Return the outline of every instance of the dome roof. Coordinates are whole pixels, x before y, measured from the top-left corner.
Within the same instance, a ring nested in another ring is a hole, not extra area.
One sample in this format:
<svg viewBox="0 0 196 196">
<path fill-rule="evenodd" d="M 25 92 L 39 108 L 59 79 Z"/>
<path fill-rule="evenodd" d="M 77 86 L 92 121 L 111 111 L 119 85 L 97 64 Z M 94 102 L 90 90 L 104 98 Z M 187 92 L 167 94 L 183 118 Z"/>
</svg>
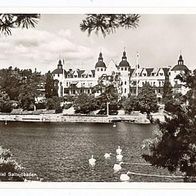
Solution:
<svg viewBox="0 0 196 196">
<path fill-rule="evenodd" d="M 128 60 L 127 62 L 126 52 L 124 51 L 123 53 L 122 60 L 119 65 L 119 67 L 130 67 Z"/>
<path fill-rule="evenodd" d="M 100 52 L 99 56 L 98 61 L 95 66 L 95 68 L 101 67 L 102 68 L 106 68 L 106 66 L 104 62 L 103 61 L 102 53 Z"/>
<path fill-rule="evenodd" d="M 185 64 L 184 66 L 184 61 L 182 57 L 182 55 L 179 56 L 178 64 L 174 66 L 171 70 L 172 71 L 188 71 L 189 70 Z"/>
<path fill-rule="evenodd" d="M 60 59 L 58 62 L 57 69 L 56 69 L 51 73 L 54 74 L 63 74 L 63 67 L 62 62 Z"/>
<path fill-rule="evenodd" d="M 129 61 L 122 60 L 119 65 L 119 67 L 130 67 L 129 63 L 127 62 Z"/>
<path fill-rule="evenodd" d="M 53 74 L 63 74 L 63 69 L 57 69 L 59 68 L 55 69 L 52 73 Z"/>
</svg>

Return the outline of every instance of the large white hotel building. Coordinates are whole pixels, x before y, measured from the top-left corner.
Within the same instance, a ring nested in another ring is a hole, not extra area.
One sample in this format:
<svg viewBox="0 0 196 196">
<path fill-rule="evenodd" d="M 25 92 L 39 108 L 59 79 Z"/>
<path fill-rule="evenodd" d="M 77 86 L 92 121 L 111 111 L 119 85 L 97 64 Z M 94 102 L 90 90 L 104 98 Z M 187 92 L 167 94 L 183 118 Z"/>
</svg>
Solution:
<svg viewBox="0 0 196 196">
<path fill-rule="evenodd" d="M 153 68 L 141 67 L 138 62 L 136 66 L 131 66 L 128 61 L 125 50 L 122 56 L 122 60 L 117 64 L 112 60 L 106 65 L 104 61 L 102 53 L 100 52 L 97 63 L 96 63 L 92 70 L 72 69 L 66 70 L 63 61 L 59 60 L 57 67 L 52 73 L 54 78 L 58 83 L 58 92 L 59 96 L 72 95 L 77 95 L 82 93 L 93 94 L 93 87 L 97 85 L 99 78 L 104 76 L 109 80 L 113 75 L 118 75 L 120 79 L 120 88 L 119 86 L 121 96 L 127 97 L 129 94 L 133 95 L 137 95 L 140 90 L 145 83 L 149 83 L 151 86 L 155 87 L 156 94 L 158 99 L 161 100 L 163 92 L 163 88 L 165 80 L 169 80 L 172 86 L 175 93 L 180 93 L 185 94 L 186 90 L 180 81 L 176 79 L 177 75 L 184 72 L 188 69 L 183 60 L 182 55 L 180 55 L 177 64 L 171 67 L 165 67 Z"/>
</svg>

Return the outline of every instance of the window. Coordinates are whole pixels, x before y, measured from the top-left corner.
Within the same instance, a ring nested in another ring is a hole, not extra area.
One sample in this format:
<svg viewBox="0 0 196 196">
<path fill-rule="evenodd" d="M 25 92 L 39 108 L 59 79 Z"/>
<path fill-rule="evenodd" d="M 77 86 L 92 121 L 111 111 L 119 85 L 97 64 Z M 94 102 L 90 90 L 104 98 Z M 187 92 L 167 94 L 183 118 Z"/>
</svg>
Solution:
<svg viewBox="0 0 196 196">
<path fill-rule="evenodd" d="M 126 93 L 126 87 L 124 90 L 124 93 Z"/>
<path fill-rule="evenodd" d="M 146 76 L 146 73 L 143 73 L 143 76 Z"/>
<path fill-rule="evenodd" d="M 72 93 L 75 94 L 75 90 L 73 90 Z"/>
<path fill-rule="evenodd" d="M 58 76 L 59 78 L 59 73 Z"/>
<path fill-rule="evenodd" d="M 88 95 L 90 93 L 90 89 L 88 89 Z"/>
<path fill-rule="evenodd" d="M 121 68 L 121 71 L 123 71 L 123 68 Z"/>
<path fill-rule="evenodd" d="M 153 82 L 154 87 L 155 86 L 155 82 Z"/>
<path fill-rule="evenodd" d="M 156 75 L 154 74 L 156 73 L 152 73 L 152 76 Z"/>
<path fill-rule="evenodd" d="M 163 73 L 160 73 L 160 76 L 163 76 Z"/>
<path fill-rule="evenodd" d="M 97 68 L 97 71 L 99 71 L 99 68 Z"/>
<path fill-rule="evenodd" d="M 162 90 L 158 89 L 158 93 L 161 93 L 161 91 Z"/>
<path fill-rule="evenodd" d="M 103 68 L 101 68 L 101 71 L 103 71 Z"/>
<path fill-rule="evenodd" d="M 127 71 L 127 67 L 125 67 L 125 71 Z"/>
<path fill-rule="evenodd" d="M 124 83 L 126 86 L 126 81 Z"/>
</svg>

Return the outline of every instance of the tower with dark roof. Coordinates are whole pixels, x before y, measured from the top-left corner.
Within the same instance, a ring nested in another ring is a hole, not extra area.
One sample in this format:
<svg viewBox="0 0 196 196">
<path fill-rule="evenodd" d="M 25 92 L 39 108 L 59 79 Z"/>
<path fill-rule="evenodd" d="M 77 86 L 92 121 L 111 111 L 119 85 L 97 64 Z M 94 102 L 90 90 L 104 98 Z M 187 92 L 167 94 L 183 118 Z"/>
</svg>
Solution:
<svg viewBox="0 0 196 196">
<path fill-rule="evenodd" d="M 124 50 L 121 62 L 119 64 L 120 71 L 126 71 L 130 69 L 130 66 L 128 61 L 127 60 L 126 52 Z"/>
<path fill-rule="evenodd" d="M 184 65 L 184 61 L 182 55 L 180 55 L 178 60 L 178 64 L 173 67 L 171 71 L 188 71 L 189 70 L 185 64 Z"/>
<path fill-rule="evenodd" d="M 95 77 L 98 78 L 102 76 L 104 74 L 105 74 L 107 68 L 103 60 L 103 57 L 101 51 L 99 54 L 98 61 L 95 65 Z"/>
<path fill-rule="evenodd" d="M 174 93 L 180 93 L 185 94 L 187 90 L 184 86 L 182 82 L 176 77 L 180 74 L 186 73 L 184 72 L 190 71 L 186 65 L 185 66 L 184 61 L 182 55 L 180 54 L 178 61 L 178 63 L 172 67 L 169 71 L 169 80 L 171 84 L 174 89 L 173 90 Z"/>
<path fill-rule="evenodd" d="M 123 51 L 123 54 L 121 62 L 119 64 L 119 71 L 121 75 L 122 85 L 122 95 L 127 97 L 130 91 L 129 83 L 130 71 L 130 65 L 128 61 L 127 60 L 126 51 Z"/>
<path fill-rule="evenodd" d="M 57 66 L 57 67 L 52 73 L 54 80 L 58 81 L 58 94 L 59 96 L 63 96 L 64 94 L 63 85 L 65 78 L 65 70 L 63 68 L 63 64 L 61 59 L 59 59 Z"/>
</svg>

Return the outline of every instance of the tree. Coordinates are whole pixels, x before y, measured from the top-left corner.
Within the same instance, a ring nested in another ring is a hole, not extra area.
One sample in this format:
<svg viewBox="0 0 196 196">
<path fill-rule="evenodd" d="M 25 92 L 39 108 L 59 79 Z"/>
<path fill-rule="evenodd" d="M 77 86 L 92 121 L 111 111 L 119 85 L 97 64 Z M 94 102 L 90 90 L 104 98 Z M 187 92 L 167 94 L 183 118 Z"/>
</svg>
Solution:
<svg viewBox="0 0 196 196">
<path fill-rule="evenodd" d="M 0 33 L 6 35 L 11 35 L 11 30 L 15 28 L 25 28 L 27 29 L 33 27 L 37 24 L 40 17 L 40 14 L 0 14 Z"/>
<path fill-rule="evenodd" d="M 85 94 L 86 93 L 83 93 L 78 96 L 74 102 L 74 108 L 76 113 L 88 114 L 92 111 L 96 110 L 98 108 L 96 98 L 95 100 L 94 96 Z"/>
<path fill-rule="evenodd" d="M 0 112 L 4 112 L 7 113 L 11 112 L 12 108 L 12 104 L 9 97 L 7 93 L 3 91 L 0 91 Z"/>
<path fill-rule="evenodd" d="M 39 90 L 38 90 L 40 82 L 42 77 L 40 74 L 41 73 L 34 72 L 33 74 L 32 70 L 22 70 L 22 72 L 21 74 L 23 75 L 20 86 L 18 99 L 19 101 L 19 105 L 22 109 L 27 110 L 34 110 L 35 105 L 35 101 L 37 97 L 39 94 Z"/>
<path fill-rule="evenodd" d="M 50 74 L 50 70 L 46 75 L 45 91 L 45 97 L 48 98 L 52 98 L 54 96 L 58 96 L 58 92 L 56 86 L 55 87 L 55 82 L 51 73 Z"/>
<path fill-rule="evenodd" d="M 175 105 L 175 101 L 173 97 L 173 92 L 171 84 L 169 81 L 170 80 L 166 80 L 163 87 L 163 95 L 162 100 L 163 98 L 163 103 L 165 104 L 165 108 L 164 109 L 169 112 L 174 110 L 175 108 L 174 109 Z"/>
<path fill-rule="evenodd" d="M 60 97 L 54 96 L 52 98 L 48 98 L 46 102 L 46 108 L 49 110 L 55 110 L 56 113 L 61 113 L 62 112 L 61 101 L 62 101 Z"/>
<path fill-rule="evenodd" d="M 24 181 L 25 179 L 22 167 L 14 160 L 12 159 L 12 155 L 9 149 L 3 149 L 0 145 L 0 173 L 6 175 L 1 175 L 0 177 L 0 181 Z M 12 175 L 14 176 L 8 175 L 11 173 L 16 175 Z"/>
<path fill-rule="evenodd" d="M 81 22 L 80 27 L 81 31 L 85 32 L 86 30 L 90 36 L 91 32 L 95 31 L 95 32 L 97 35 L 100 30 L 104 37 L 108 34 L 115 32 L 119 27 L 126 28 L 124 29 L 137 28 L 140 16 L 141 15 L 135 14 L 88 14 L 86 18 Z"/>
<path fill-rule="evenodd" d="M 138 110 L 142 112 L 142 113 L 146 112 L 147 113 L 147 117 L 149 117 L 149 114 L 152 112 L 156 112 L 158 111 L 157 98 L 156 94 L 155 93 L 155 89 L 147 83 L 145 83 L 142 88 L 138 95 Z"/>
<path fill-rule="evenodd" d="M 98 106 L 100 106 L 99 109 L 105 109 L 106 112 L 106 109 L 107 103 L 110 103 L 111 107 L 116 108 L 117 108 L 120 96 L 121 92 L 121 81 L 119 73 L 115 73 L 113 72 L 112 74 L 108 76 L 106 75 L 102 75 L 98 80 L 98 84 L 93 88 L 93 92 L 99 92 L 100 94 L 96 97 Z"/>
<path fill-rule="evenodd" d="M 184 181 L 196 181 L 196 70 L 192 74 L 188 72 L 183 75 L 179 75 L 179 79 L 185 83 L 185 85 L 189 90 L 186 95 L 186 98 L 183 103 L 177 102 L 176 104 L 176 108 L 171 114 L 169 118 L 165 117 L 165 123 L 159 123 L 159 130 L 153 139 L 151 139 L 148 146 L 149 152 L 143 154 L 144 159 L 149 162 L 153 165 L 159 167 L 167 168 L 170 172 L 181 171 L 184 176 Z"/>
<path fill-rule="evenodd" d="M 165 82 L 163 88 L 163 98 L 162 96 L 163 100 L 164 104 L 165 103 L 169 100 L 173 98 L 173 93 L 171 83 L 170 84 L 169 80 L 165 80 Z"/>
<path fill-rule="evenodd" d="M 125 100 L 124 101 L 122 104 L 125 111 L 125 112 L 129 114 L 133 111 L 135 111 L 139 109 L 139 99 L 135 96 L 130 96 Z"/>
</svg>

